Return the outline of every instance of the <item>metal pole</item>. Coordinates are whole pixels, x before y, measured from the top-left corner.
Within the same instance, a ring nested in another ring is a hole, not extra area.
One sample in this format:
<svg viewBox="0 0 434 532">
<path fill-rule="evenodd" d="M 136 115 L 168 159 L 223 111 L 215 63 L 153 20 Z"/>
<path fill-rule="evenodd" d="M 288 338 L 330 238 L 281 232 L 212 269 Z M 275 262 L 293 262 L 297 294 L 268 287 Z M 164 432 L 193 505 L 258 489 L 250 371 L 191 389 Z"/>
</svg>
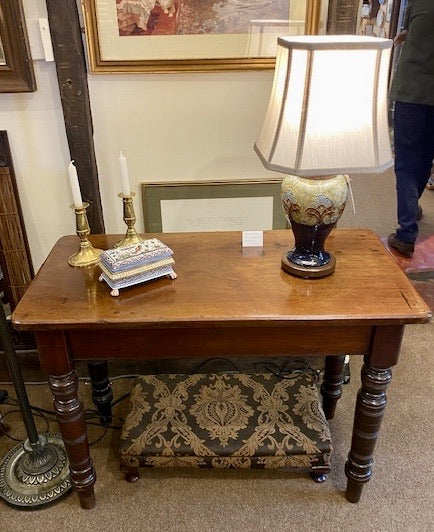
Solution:
<svg viewBox="0 0 434 532">
<path fill-rule="evenodd" d="M 3 305 L 0 300 L 0 340 L 4 351 L 6 362 L 16 393 L 29 440 L 31 444 L 36 444 L 39 438 L 29 402 L 22 375 L 15 352 L 11 331 L 9 327 Z"/>
</svg>

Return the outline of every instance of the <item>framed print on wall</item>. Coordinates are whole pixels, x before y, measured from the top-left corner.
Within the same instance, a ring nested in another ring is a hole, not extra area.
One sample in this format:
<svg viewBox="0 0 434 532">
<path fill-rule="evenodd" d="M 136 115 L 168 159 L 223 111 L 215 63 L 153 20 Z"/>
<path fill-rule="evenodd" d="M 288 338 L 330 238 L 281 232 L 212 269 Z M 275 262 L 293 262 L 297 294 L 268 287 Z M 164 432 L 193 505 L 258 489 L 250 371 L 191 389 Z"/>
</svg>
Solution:
<svg viewBox="0 0 434 532">
<path fill-rule="evenodd" d="M 282 206 L 280 192 L 282 179 L 264 180 L 171 182 L 141 183 L 145 232 L 167 232 L 264 230 L 271 229 L 286 229 L 288 225 Z"/>
<path fill-rule="evenodd" d="M 36 90 L 36 83 L 30 54 L 30 50 L 25 22 L 24 14 L 21 0 L 1 0 L 0 5 L 0 92 L 4 93 L 31 92 Z"/>
<path fill-rule="evenodd" d="M 86 29 L 86 39 L 91 73 L 183 72 L 265 69 L 274 69 L 277 36 L 317 33 L 321 0 L 274 0 L 268 3 L 261 0 L 243 0 L 243 10 L 238 0 L 223 0 L 219 3 L 212 0 L 125 0 L 81 0 Z"/>
</svg>

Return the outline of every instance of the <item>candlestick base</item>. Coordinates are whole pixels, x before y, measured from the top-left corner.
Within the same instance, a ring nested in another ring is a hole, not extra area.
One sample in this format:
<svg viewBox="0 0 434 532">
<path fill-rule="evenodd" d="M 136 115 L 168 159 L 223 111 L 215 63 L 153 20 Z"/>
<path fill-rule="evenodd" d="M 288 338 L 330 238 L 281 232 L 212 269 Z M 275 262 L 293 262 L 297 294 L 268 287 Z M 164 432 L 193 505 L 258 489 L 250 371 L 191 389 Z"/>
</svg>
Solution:
<svg viewBox="0 0 434 532">
<path fill-rule="evenodd" d="M 125 237 L 115 244 L 114 247 L 120 247 L 139 243 L 144 241 L 144 237 L 140 236 L 136 231 L 134 225 L 135 227 L 136 218 L 134 210 L 133 202 L 133 198 L 135 194 L 131 192 L 128 196 L 120 192 L 118 195 L 123 201 L 123 219 L 127 226 L 127 229 Z"/>
<path fill-rule="evenodd" d="M 114 247 L 120 247 L 138 243 L 143 242 L 144 239 L 138 235 L 135 229 L 133 228 L 132 230 L 128 229 L 124 238 L 115 244 Z"/>
<path fill-rule="evenodd" d="M 93 248 L 89 241 L 82 241 L 80 244 L 80 249 L 74 254 L 69 258 L 68 263 L 70 266 L 77 267 L 86 267 L 95 265 L 99 263 L 100 257 L 102 250 L 97 248 Z"/>
<path fill-rule="evenodd" d="M 90 204 L 84 201 L 82 207 L 70 206 L 74 209 L 76 217 L 76 232 L 81 241 L 79 250 L 69 258 L 68 263 L 70 266 L 77 267 L 87 267 L 95 265 L 99 263 L 101 251 L 103 250 L 93 247 L 88 238 L 90 234 L 90 230 L 86 213 L 86 210 Z"/>
</svg>

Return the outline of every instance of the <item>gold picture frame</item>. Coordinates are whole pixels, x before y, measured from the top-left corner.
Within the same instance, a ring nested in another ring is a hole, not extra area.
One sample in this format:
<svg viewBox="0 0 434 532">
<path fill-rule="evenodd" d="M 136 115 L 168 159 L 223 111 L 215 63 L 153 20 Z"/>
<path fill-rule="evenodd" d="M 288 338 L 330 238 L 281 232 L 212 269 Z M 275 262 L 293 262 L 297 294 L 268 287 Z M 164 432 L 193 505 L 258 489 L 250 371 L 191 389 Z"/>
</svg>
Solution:
<svg viewBox="0 0 434 532">
<path fill-rule="evenodd" d="M 2 0 L 0 3 L 0 93 L 32 92 L 36 90 L 36 82 L 30 52 L 30 48 L 26 28 L 23 8 L 21 0 Z"/>
<path fill-rule="evenodd" d="M 188 213 L 195 218 L 189 229 L 181 229 L 179 224 L 176 228 L 177 232 L 196 230 L 202 231 L 222 230 L 212 225 L 213 219 L 210 213 L 208 200 L 220 202 L 217 208 L 229 225 L 224 230 L 239 230 L 243 222 L 239 207 L 247 204 L 249 199 L 253 199 L 260 212 L 260 202 L 271 202 L 270 217 L 267 221 L 270 227 L 259 227 L 255 229 L 288 229 L 288 223 L 283 211 L 280 193 L 282 179 L 258 180 L 170 182 L 141 183 L 144 227 L 144 232 L 155 233 L 167 232 L 165 228 L 164 212 L 169 212 L 175 209 L 176 202 L 192 200 L 203 204 L 203 217 L 201 221 L 201 214 L 191 214 L 194 210 L 191 205 L 185 210 L 181 210 L 179 216 L 184 217 L 183 213 Z M 166 202 L 166 209 L 163 208 L 163 202 Z M 262 217 L 258 211 L 258 218 Z"/>
<path fill-rule="evenodd" d="M 262 39 L 264 28 L 254 29 L 254 40 L 250 34 L 174 35 L 170 34 L 154 36 L 135 35 L 126 37 L 119 35 L 119 25 L 116 8 L 116 0 L 81 0 L 85 23 L 86 39 L 90 72 L 96 74 L 202 72 L 242 70 L 256 70 L 273 69 L 275 64 L 275 56 L 255 56 L 258 39 Z M 321 0 L 306 0 L 306 10 L 304 27 L 301 32 L 299 21 L 281 21 L 290 23 L 296 33 L 316 34 L 318 30 L 321 6 Z M 251 23 L 267 22 L 277 24 L 278 20 L 251 20 Z M 253 41 L 255 45 L 254 51 L 250 48 Z M 240 52 L 240 46 L 244 51 L 244 57 Z"/>
</svg>

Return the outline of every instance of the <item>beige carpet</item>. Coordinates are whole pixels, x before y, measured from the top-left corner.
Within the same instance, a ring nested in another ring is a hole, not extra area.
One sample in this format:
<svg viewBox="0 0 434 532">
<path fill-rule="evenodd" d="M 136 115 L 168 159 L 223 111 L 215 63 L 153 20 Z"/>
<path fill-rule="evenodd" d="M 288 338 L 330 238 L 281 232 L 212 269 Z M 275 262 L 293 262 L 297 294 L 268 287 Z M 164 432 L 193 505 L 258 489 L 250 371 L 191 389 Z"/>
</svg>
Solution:
<svg viewBox="0 0 434 532">
<path fill-rule="evenodd" d="M 92 446 L 91 451 L 98 475 L 96 489 L 97 505 L 92 511 L 80 510 L 77 495 L 72 494 L 50 507 L 33 512 L 19 511 L 0 502 L 0 530 L 4 532 L 21 531 L 177 531 L 200 532 L 223 531 L 301 531 L 432 532 L 434 528 L 434 472 L 433 457 L 434 427 L 434 373 L 433 369 L 434 323 L 407 326 L 399 363 L 394 370 L 388 394 L 388 404 L 374 457 L 373 478 L 365 487 L 359 504 L 348 503 L 344 496 L 346 481 L 343 468 L 349 448 L 356 393 L 359 386 L 361 358 L 351 358 L 351 382 L 346 385 L 334 419 L 330 423 L 335 450 L 332 459 L 332 471 L 326 483 L 318 486 L 305 474 L 286 474 L 282 472 L 237 471 L 167 471 L 145 470 L 137 484 L 127 484 L 118 470 L 117 454 L 119 431 L 110 430 L 103 439 Z M 342 225 L 370 227 L 385 236 L 394 225 L 394 184 L 389 180 L 384 186 L 373 178 L 355 184 L 355 196 L 362 197 L 356 216 L 348 213 Z M 421 198 L 425 213 L 421 226 L 421 232 L 434 233 L 434 191 Z M 51 408 L 50 395 L 46 386 L 27 385 L 31 403 Z M 18 414 L 5 419 L 12 425 L 11 435 L 23 440 L 25 436 Z M 114 380 L 113 384 L 115 399 L 131 385 L 131 380 Z M 86 408 L 92 408 L 88 385 L 80 384 L 80 392 Z M 0 458 L 16 444 L 3 436 L 0 440 Z M 91 426 L 89 432 L 92 441 L 101 435 L 101 427 Z M 125 414 L 125 401 L 115 406 L 115 413 L 120 416 Z M 363 190 L 365 186 L 372 186 L 369 201 Z M 45 430 L 44 422 L 37 420 L 41 432 Z M 8 407 L 0 404 L 0 412 L 4 413 Z"/>
</svg>

